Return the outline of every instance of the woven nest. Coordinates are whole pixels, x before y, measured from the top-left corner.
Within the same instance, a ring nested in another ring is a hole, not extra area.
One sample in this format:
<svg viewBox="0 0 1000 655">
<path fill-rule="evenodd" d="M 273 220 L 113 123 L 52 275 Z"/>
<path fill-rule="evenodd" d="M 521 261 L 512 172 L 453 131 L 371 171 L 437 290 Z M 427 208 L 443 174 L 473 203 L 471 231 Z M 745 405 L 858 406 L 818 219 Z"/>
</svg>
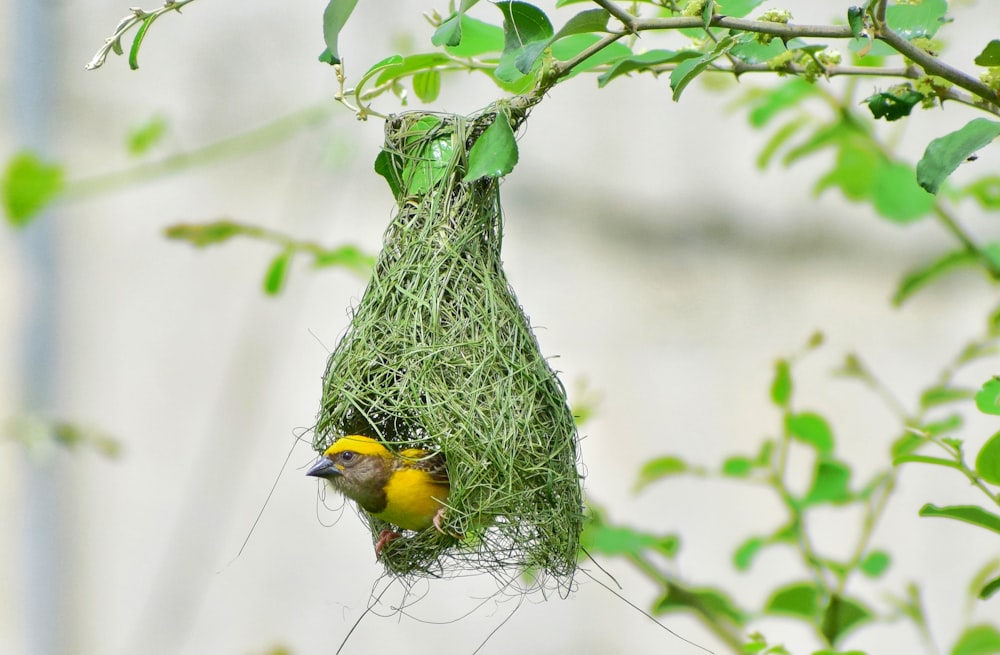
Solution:
<svg viewBox="0 0 1000 655">
<path fill-rule="evenodd" d="M 444 453 L 451 485 L 444 525 L 448 532 L 465 536 L 459 540 L 430 528 L 393 541 L 380 554 L 387 573 L 400 577 L 440 576 L 475 570 L 505 575 L 530 572 L 537 580 L 546 573 L 568 588 L 576 567 L 583 516 L 577 460 L 577 432 L 562 385 L 548 365 L 500 264 L 502 235 L 498 180 L 493 177 L 462 183 L 469 147 L 493 120 L 520 120 L 496 108 L 471 118 L 410 112 L 387 120 L 385 146 L 375 167 L 389 179 L 400 209 L 387 230 L 374 273 L 346 333 L 329 359 L 313 447 L 320 452 L 339 436 L 353 433 L 373 437 L 394 448 L 415 446 Z M 361 511 L 374 536 L 389 525 Z"/>
</svg>

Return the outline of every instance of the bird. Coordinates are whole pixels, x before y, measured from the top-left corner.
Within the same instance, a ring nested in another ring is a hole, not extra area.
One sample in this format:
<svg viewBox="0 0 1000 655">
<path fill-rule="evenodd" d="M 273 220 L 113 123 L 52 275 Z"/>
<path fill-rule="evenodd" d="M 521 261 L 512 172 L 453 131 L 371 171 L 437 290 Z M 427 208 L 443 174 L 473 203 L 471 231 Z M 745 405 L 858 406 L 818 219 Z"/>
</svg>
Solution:
<svg viewBox="0 0 1000 655">
<path fill-rule="evenodd" d="M 400 529 L 419 531 L 433 527 L 443 534 L 450 534 L 441 527 L 450 486 L 443 454 L 416 448 L 409 448 L 394 452 L 377 440 L 362 435 L 346 435 L 335 440 L 322 454 L 321 458 L 307 471 L 305 475 L 325 479 L 340 493 L 354 501 L 367 513 Z M 379 557 L 384 547 L 402 534 L 393 530 L 382 530 L 375 546 L 376 557 Z"/>
</svg>

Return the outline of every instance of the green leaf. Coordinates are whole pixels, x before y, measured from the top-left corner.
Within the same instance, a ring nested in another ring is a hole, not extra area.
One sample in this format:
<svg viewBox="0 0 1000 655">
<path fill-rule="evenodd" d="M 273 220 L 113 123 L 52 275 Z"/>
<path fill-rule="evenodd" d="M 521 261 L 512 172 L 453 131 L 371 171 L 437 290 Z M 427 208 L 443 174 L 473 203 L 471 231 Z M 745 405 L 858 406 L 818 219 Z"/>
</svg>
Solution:
<svg viewBox="0 0 1000 655">
<path fill-rule="evenodd" d="M 969 184 L 961 190 L 961 194 L 971 196 L 976 199 L 983 208 L 991 210 L 995 210 L 1000 209 L 1000 176 L 992 175 L 987 175 Z"/>
<path fill-rule="evenodd" d="M 501 177 L 511 172 L 518 161 L 518 149 L 514 134 L 506 115 L 499 113 L 493 122 L 475 142 L 469 150 L 467 171 L 462 182 L 470 182 L 485 177 Z"/>
<path fill-rule="evenodd" d="M 639 555 L 651 549 L 668 557 L 673 557 L 677 554 L 680 544 L 679 539 L 674 535 L 655 535 L 637 531 L 627 527 L 611 526 L 599 521 L 590 520 L 584 523 L 584 530 L 581 536 L 581 544 L 589 553 L 598 553 L 611 556 Z"/>
<path fill-rule="evenodd" d="M 874 207 L 881 216 L 900 223 L 907 223 L 927 215 L 933 208 L 935 198 L 918 185 L 913 169 L 907 164 L 896 162 L 883 162 L 877 170 L 872 190 Z"/>
<path fill-rule="evenodd" d="M 1000 533 L 1000 517 L 977 506 L 952 506 L 940 507 L 927 503 L 920 509 L 919 515 L 925 517 L 938 517 L 949 518 L 979 526 L 995 532 Z"/>
<path fill-rule="evenodd" d="M 768 544 L 767 539 L 760 537 L 751 537 L 745 541 L 738 547 L 733 556 L 734 565 L 737 570 L 743 571 L 748 570 L 754 558 L 761 549 Z"/>
<path fill-rule="evenodd" d="M 749 475 L 754 467 L 753 463 L 749 458 L 738 456 L 726 458 L 723 464 L 722 469 L 723 475 L 730 477 L 745 477 Z"/>
<path fill-rule="evenodd" d="M 578 34 L 601 32 L 607 32 L 607 26 L 610 16 L 607 10 L 598 8 L 584 11 L 577 14 L 568 20 L 566 24 L 552 37 L 553 41 L 562 38 Z"/>
<path fill-rule="evenodd" d="M 933 387 L 924 391 L 921 395 L 921 408 L 927 409 L 945 404 L 968 400 L 974 397 L 975 393 L 972 390 L 949 387 Z"/>
<path fill-rule="evenodd" d="M 353 245 L 344 245 L 333 249 L 320 251 L 314 254 L 313 265 L 316 268 L 343 267 L 363 277 L 369 277 L 375 265 L 375 257 Z"/>
<path fill-rule="evenodd" d="M 152 24 L 160 14 L 149 14 L 143 21 L 137 31 L 130 49 L 129 58 L 129 66 L 131 70 L 136 70 L 139 68 L 138 61 L 138 55 L 141 45 L 144 40 L 147 33 Z"/>
<path fill-rule="evenodd" d="M 263 289 L 267 295 L 276 295 L 280 293 L 284 286 L 287 276 L 290 261 L 295 252 L 291 249 L 286 249 L 274 258 L 270 264 L 266 272 L 263 284 Z"/>
<path fill-rule="evenodd" d="M 922 267 L 907 273 L 903 278 L 893 296 L 892 302 L 897 307 L 901 305 L 918 291 L 931 282 L 953 271 L 963 267 L 973 267 L 978 265 L 979 261 L 975 253 L 963 249 L 944 254 Z"/>
<path fill-rule="evenodd" d="M 858 601 L 847 598 L 834 594 L 824 612 L 820 628 L 821 632 L 830 644 L 834 645 L 848 632 L 860 624 L 873 618 L 871 611 Z"/>
<path fill-rule="evenodd" d="M 869 140 L 852 135 L 848 130 L 838 131 L 830 133 L 831 140 L 835 139 L 838 150 L 834 168 L 821 178 L 814 187 L 817 194 L 831 187 L 838 187 L 849 200 L 856 201 L 866 200 L 872 195 L 880 169 L 884 164 L 884 158 Z"/>
<path fill-rule="evenodd" d="M 997 432 L 988 440 L 980 450 L 977 456 L 975 465 L 976 471 L 983 480 L 994 485 L 1000 485 L 1000 432 Z"/>
<path fill-rule="evenodd" d="M 502 28 L 467 16 L 462 16 L 461 23 L 461 41 L 458 45 L 446 47 L 446 51 L 453 56 L 462 57 L 472 57 L 481 55 L 485 53 L 502 52 L 504 45 L 504 33 Z"/>
<path fill-rule="evenodd" d="M 1000 632 L 993 625 L 983 624 L 982 625 L 972 626 L 966 629 L 951 650 L 951 655 L 994 655 L 1000 652 Z"/>
<path fill-rule="evenodd" d="M 127 137 L 127 149 L 130 155 L 135 156 L 144 154 L 161 141 L 167 132 L 167 121 L 161 116 L 155 116 L 148 121 L 130 130 Z"/>
<path fill-rule="evenodd" d="M 742 627 L 747 621 L 747 616 L 723 591 L 709 588 L 688 588 L 676 583 L 667 584 L 666 593 L 654 602 L 652 610 L 656 615 L 681 610 L 692 610 L 707 618 L 710 624 L 731 624 Z"/>
<path fill-rule="evenodd" d="M 888 121 L 894 121 L 910 115 L 913 108 L 924 99 L 924 94 L 911 89 L 899 95 L 886 92 L 882 92 L 874 94 L 865 99 L 874 118 L 878 119 L 884 118 Z"/>
<path fill-rule="evenodd" d="M 849 486 L 851 471 L 848 465 L 834 460 L 821 460 L 816 464 L 812 486 L 803 501 L 804 505 L 813 505 L 823 503 L 832 503 L 837 504 L 849 501 L 851 497 Z"/>
<path fill-rule="evenodd" d="M 684 60 L 701 56 L 700 52 L 689 50 L 676 51 L 668 50 L 653 50 L 618 60 L 605 72 L 598 77 L 598 86 L 603 87 L 617 77 L 636 71 L 647 70 L 654 66 L 671 63 L 676 63 Z"/>
<path fill-rule="evenodd" d="M 888 568 L 891 562 L 890 556 L 887 552 L 880 550 L 871 551 L 860 563 L 859 568 L 867 577 L 876 578 L 882 575 Z"/>
<path fill-rule="evenodd" d="M 167 227 L 164 231 L 164 236 L 169 239 L 174 240 L 186 241 L 192 245 L 199 248 L 222 243 L 238 235 L 244 234 L 246 230 L 245 226 L 229 221 L 217 221 L 212 223 L 194 224 L 175 224 Z"/>
<path fill-rule="evenodd" d="M 737 45 L 729 52 L 732 56 L 747 64 L 760 64 L 769 61 L 785 52 L 788 49 L 780 39 L 774 39 L 769 42 L 764 44 L 754 40 Z"/>
<path fill-rule="evenodd" d="M 448 46 L 453 47 L 457 46 L 462 42 L 463 32 L 463 20 L 466 10 L 478 2 L 478 0 L 463 0 L 454 14 L 446 20 L 441 23 L 432 36 L 431 41 L 434 46 Z"/>
<path fill-rule="evenodd" d="M 362 85 L 377 74 L 375 85 L 379 86 L 414 73 L 425 72 L 431 72 L 436 67 L 450 62 L 449 57 L 443 53 L 434 52 L 417 54 L 404 57 L 396 56 L 390 57 L 379 62 L 366 71 L 358 86 Z"/>
<path fill-rule="evenodd" d="M 61 166 L 44 162 L 34 153 L 23 151 L 13 156 L 8 162 L 0 182 L 0 196 L 9 223 L 14 227 L 24 227 L 36 215 L 57 197 L 64 190 L 64 172 Z"/>
<path fill-rule="evenodd" d="M 791 436 L 814 447 L 821 453 L 828 453 L 833 450 L 834 440 L 832 432 L 826 420 L 818 414 L 810 412 L 805 412 L 797 414 L 790 414 L 785 417 L 785 428 Z"/>
<path fill-rule="evenodd" d="M 672 99 L 678 101 L 683 91 L 693 80 L 716 60 L 726 54 L 736 43 L 734 36 L 726 36 L 718 41 L 711 51 L 697 58 L 688 59 L 680 63 L 672 72 L 670 78 L 670 84 L 673 92 Z"/>
<path fill-rule="evenodd" d="M 687 464 L 682 460 L 673 456 L 663 456 L 648 461 L 641 467 L 634 490 L 638 491 L 652 483 L 661 480 L 662 478 L 687 472 L 689 470 Z"/>
<path fill-rule="evenodd" d="M 358 0 L 330 0 L 323 12 L 323 35 L 326 49 L 321 59 L 330 64 L 340 64 L 342 60 L 339 54 L 338 45 L 339 34 L 356 6 Z"/>
<path fill-rule="evenodd" d="M 701 16 L 703 23 L 703 25 L 706 30 L 710 27 L 715 7 L 715 0 L 705 0 L 702 10 Z"/>
<path fill-rule="evenodd" d="M 755 8 L 764 2 L 764 0 L 715 0 L 720 9 L 720 14 L 733 17 L 743 17 L 750 13 Z"/>
<path fill-rule="evenodd" d="M 769 164 L 772 158 L 783 145 L 809 122 L 809 119 L 805 117 L 799 117 L 785 124 L 776 130 L 759 154 L 757 158 L 756 164 L 759 169 L 765 169 Z"/>
<path fill-rule="evenodd" d="M 792 391 L 792 381 L 789 362 L 784 359 L 780 359 L 775 364 L 775 373 L 770 392 L 772 402 L 779 407 L 787 407 L 791 397 Z"/>
<path fill-rule="evenodd" d="M 857 39 L 863 38 L 864 30 L 864 11 L 861 7 L 853 6 L 848 8 L 848 23 L 851 29 L 853 36 Z"/>
<path fill-rule="evenodd" d="M 988 43 L 980 54 L 975 58 L 974 63 L 979 66 L 992 67 L 1000 66 L 1000 40 L 994 39 Z"/>
<path fill-rule="evenodd" d="M 963 470 L 962 463 L 952 460 L 936 457 L 912 454 L 899 455 L 893 459 L 893 465 L 896 466 L 906 463 L 920 463 L 951 468 L 961 471 Z"/>
<path fill-rule="evenodd" d="M 886 9 L 886 20 L 889 25 L 906 40 L 912 40 L 919 37 L 932 38 L 945 21 L 945 16 L 948 8 L 946 0 L 923 0 L 919 3 L 911 5 L 893 4 Z"/>
<path fill-rule="evenodd" d="M 975 395 L 976 404 L 978 409 L 985 414 L 1000 415 L 1000 377 L 996 376 L 984 383 L 982 387 Z"/>
<path fill-rule="evenodd" d="M 434 101 L 439 96 L 441 85 L 441 73 L 437 70 L 426 70 L 414 74 L 412 82 L 415 95 L 424 103 L 429 103 Z"/>
<path fill-rule="evenodd" d="M 750 122 L 753 127 L 762 127 L 778 114 L 783 111 L 798 105 L 803 99 L 817 94 L 818 90 L 814 85 L 800 78 L 796 78 L 777 87 L 763 95 L 754 106 L 749 115 Z"/>
<path fill-rule="evenodd" d="M 952 414 L 940 420 L 928 422 L 920 426 L 920 430 L 931 436 L 937 436 L 958 430 L 963 426 L 963 417 L 959 414 Z"/>
<path fill-rule="evenodd" d="M 400 175 L 400 159 L 398 155 L 382 150 L 377 156 L 374 163 L 374 168 L 375 172 L 384 178 L 388 184 L 394 197 L 398 200 L 401 196 L 403 182 Z"/>
<path fill-rule="evenodd" d="M 978 597 L 983 600 L 987 600 L 998 591 L 1000 591 L 1000 576 L 998 576 L 986 583 L 978 594 Z"/>
<path fill-rule="evenodd" d="M 795 583 L 781 588 L 772 594 L 764 609 L 765 613 L 787 615 L 812 621 L 819 611 L 819 601 L 820 595 L 814 583 Z"/>
<path fill-rule="evenodd" d="M 936 193 L 944 181 L 958 166 L 979 149 L 991 143 L 1000 133 L 1000 123 L 977 117 L 958 130 L 930 142 L 916 168 L 918 183 L 930 193 Z"/>
<path fill-rule="evenodd" d="M 495 72 L 497 78 L 508 82 L 512 82 L 529 73 L 537 56 L 547 45 L 554 32 L 553 28 L 548 18 L 542 10 L 526 2 L 508 0 L 495 3 L 504 16 L 504 46 L 500 61 Z"/>
</svg>

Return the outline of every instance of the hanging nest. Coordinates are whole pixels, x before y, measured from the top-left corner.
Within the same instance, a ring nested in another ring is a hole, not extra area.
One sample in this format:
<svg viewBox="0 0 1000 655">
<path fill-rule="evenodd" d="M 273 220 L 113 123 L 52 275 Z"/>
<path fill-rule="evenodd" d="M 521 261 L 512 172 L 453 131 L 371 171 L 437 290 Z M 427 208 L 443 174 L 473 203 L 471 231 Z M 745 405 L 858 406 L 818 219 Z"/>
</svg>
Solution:
<svg viewBox="0 0 1000 655">
<path fill-rule="evenodd" d="M 576 567 L 583 516 L 577 457 L 577 432 L 562 384 L 547 363 L 501 266 L 502 225 L 497 176 L 464 182 L 470 147 L 496 119 L 518 124 L 525 116 L 508 105 L 467 118 L 413 112 L 389 118 L 385 145 L 375 165 L 395 192 L 399 210 L 387 231 L 371 281 L 353 315 L 351 326 L 329 359 L 313 446 L 320 453 L 340 435 L 357 434 L 376 438 L 394 449 L 417 447 L 444 453 L 451 486 L 443 527 L 461 539 L 429 529 L 392 541 L 380 554 L 387 573 L 407 579 L 483 570 L 504 579 L 527 571 L 538 579 L 547 574 L 568 589 Z M 391 526 L 361 511 L 374 536 Z"/>
</svg>

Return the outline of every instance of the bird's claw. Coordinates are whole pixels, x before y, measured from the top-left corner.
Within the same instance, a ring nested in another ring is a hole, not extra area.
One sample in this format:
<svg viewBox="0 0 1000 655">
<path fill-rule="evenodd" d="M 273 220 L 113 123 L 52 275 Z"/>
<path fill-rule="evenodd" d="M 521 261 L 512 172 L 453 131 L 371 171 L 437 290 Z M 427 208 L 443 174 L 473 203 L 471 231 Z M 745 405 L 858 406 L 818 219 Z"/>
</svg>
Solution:
<svg viewBox="0 0 1000 655">
<path fill-rule="evenodd" d="M 464 535 L 454 533 L 446 530 L 442 526 L 446 507 L 441 507 L 436 512 L 432 520 L 433 525 L 438 532 L 460 540 L 464 538 Z"/>
</svg>

